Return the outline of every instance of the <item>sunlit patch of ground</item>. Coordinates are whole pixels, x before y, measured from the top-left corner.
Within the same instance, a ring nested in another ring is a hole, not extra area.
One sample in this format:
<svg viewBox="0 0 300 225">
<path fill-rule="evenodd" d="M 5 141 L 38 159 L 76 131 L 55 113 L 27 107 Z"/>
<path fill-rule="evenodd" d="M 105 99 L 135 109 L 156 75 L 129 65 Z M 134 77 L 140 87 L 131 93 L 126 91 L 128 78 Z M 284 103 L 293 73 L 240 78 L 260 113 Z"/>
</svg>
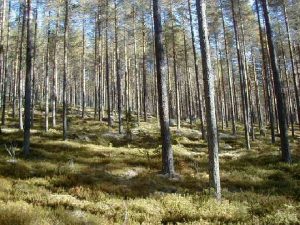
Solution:
<svg viewBox="0 0 300 225">
<path fill-rule="evenodd" d="M 190 129 L 188 124 L 183 123 L 183 128 L 178 131 L 172 127 L 172 137 L 176 170 L 179 176 L 175 179 L 167 179 L 159 174 L 161 167 L 160 131 L 156 119 L 151 119 L 149 123 L 141 122 L 140 127 L 133 126 L 126 130 L 126 125 L 124 121 L 124 134 L 119 135 L 116 128 L 108 129 L 105 123 L 93 120 L 92 112 L 84 121 L 75 116 L 70 117 L 69 141 L 62 141 L 61 125 L 50 129 L 47 133 L 44 131 L 42 114 L 38 113 L 35 118 L 35 126 L 32 133 L 32 155 L 26 159 L 22 157 L 21 151 L 23 134 L 17 128 L 17 121 L 9 118 L 7 126 L 2 128 L 0 154 L 0 224 L 152 224 L 291 224 L 300 224 L 300 198 L 300 132 L 296 131 L 296 138 L 291 144 L 293 156 L 293 164 L 289 165 L 280 162 L 279 144 L 271 145 L 269 136 L 263 137 L 256 134 L 257 139 L 251 143 L 252 150 L 245 150 L 244 145 L 243 133 L 239 125 L 238 136 L 231 136 L 229 128 L 220 132 L 220 167 L 223 192 L 223 199 L 221 203 L 215 201 L 208 184 L 208 163 L 206 142 L 200 139 L 201 135 L 195 125 Z M 14 148 L 15 156 L 13 162 L 6 148 Z"/>
</svg>

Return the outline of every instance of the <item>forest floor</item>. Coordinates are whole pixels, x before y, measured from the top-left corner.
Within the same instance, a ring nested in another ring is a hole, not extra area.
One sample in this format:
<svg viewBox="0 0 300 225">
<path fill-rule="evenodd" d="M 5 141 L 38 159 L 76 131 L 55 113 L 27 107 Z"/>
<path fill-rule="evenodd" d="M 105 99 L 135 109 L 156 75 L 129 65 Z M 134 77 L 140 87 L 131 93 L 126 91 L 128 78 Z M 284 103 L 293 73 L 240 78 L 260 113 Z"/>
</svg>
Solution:
<svg viewBox="0 0 300 225">
<path fill-rule="evenodd" d="M 62 141 L 61 125 L 44 133 L 42 113 L 35 117 L 35 126 L 32 132 L 32 155 L 28 158 L 22 157 L 21 150 L 23 133 L 17 129 L 17 120 L 9 119 L 0 136 L 0 225 L 39 224 L 152 224 L 300 224 L 300 131 L 296 133 L 297 138 L 291 142 L 293 164 L 289 165 L 280 162 L 279 144 L 271 145 L 269 135 L 263 138 L 257 134 L 257 139 L 251 143 L 252 150 L 245 150 L 241 126 L 237 136 L 230 135 L 230 130 L 220 131 L 220 167 L 222 191 L 222 203 L 216 202 L 208 187 L 208 163 L 207 144 L 199 138 L 200 134 L 195 127 L 191 129 L 184 122 L 181 130 L 172 127 L 175 167 L 179 176 L 173 179 L 169 179 L 159 174 L 161 167 L 161 149 L 157 122 L 152 119 L 147 123 L 141 122 L 140 127 L 130 129 L 132 136 L 118 134 L 116 127 L 109 130 L 104 122 L 95 121 L 92 116 L 83 120 L 79 116 L 70 116 L 69 137 L 68 141 Z M 6 150 L 15 153 L 15 157 L 10 156 Z"/>
</svg>

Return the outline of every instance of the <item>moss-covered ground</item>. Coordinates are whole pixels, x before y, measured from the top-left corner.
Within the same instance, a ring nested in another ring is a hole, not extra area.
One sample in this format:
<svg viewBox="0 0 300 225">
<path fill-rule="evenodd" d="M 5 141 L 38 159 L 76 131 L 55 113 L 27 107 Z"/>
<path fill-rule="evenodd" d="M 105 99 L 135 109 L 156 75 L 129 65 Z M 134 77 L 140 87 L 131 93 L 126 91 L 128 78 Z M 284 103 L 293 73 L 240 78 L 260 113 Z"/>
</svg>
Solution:
<svg viewBox="0 0 300 225">
<path fill-rule="evenodd" d="M 17 119 L 8 118 L 7 124 L 0 135 L 0 225 L 37 224 L 158 224 L 300 224 L 300 134 L 298 129 L 295 139 L 291 143 L 293 162 L 290 166 L 280 161 L 279 143 L 271 146 L 269 134 L 263 137 L 256 133 L 256 139 L 251 143 L 252 150 L 245 150 L 242 128 L 240 126 L 237 137 L 230 135 L 230 128 L 220 132 L 220 163 L 222 194 L 222 202 L 216 202 L 208 187 L 208 159 L 206 143 L 199 139 L 200 134 L 195 127 L 191 129 L 188 124 L 183 123 L 182 129 L 178 131 L 172 127 L 175 166 L 178 177 L 170 179 L 160 175 L 161 161 L 161 149 L 157 121 L 153 118 L 138 127 L 127 129 L 130 135 L 117 135 L 117 128 L 108 129 L 105 123 L 94 120 L 91 115 L 83 120 L 79 116 L 69 116 L 69 141 L 62 141 L 61 125 L 44 132 L 42 114 L 37 113 L 32 131 L 32 152 L 30 158 L 24 158 L 21 153 L 23 132 L 17 129 Z M 16 152 L 15 159 L 7 153 L 6 149 Z"/>
</svg>

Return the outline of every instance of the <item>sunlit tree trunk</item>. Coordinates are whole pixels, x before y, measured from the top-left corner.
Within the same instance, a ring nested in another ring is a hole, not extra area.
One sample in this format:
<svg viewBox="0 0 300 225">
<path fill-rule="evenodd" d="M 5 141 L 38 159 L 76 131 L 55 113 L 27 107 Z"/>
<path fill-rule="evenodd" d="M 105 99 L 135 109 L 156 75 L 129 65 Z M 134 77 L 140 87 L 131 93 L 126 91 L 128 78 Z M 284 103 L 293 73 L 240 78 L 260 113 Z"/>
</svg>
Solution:
<svg viewBox="0 0 300 225">
<path fill-rule="evenodd" d="M 271 99 L 270 90 L 270 86 L 268 70 L 267 65 L 267 55 L 265 49 L 263 34 L 260 16 L 259 9 L 258 0 L 255 0 L 256 10 L 259 28 L 260 44 L 261 48 L 262 60 L 263 60 L 262 71 L 264 79 L 265 87 L 266 90 L 264 91 L 266 92 L 265 97 L 265 102 L 267 103 L 268 107 L 265 108 L 268 109 L 269 115 L 270 124 L 271 132 L 271 139 L 272 143 L 275 143 L 275 138 L 274 125 L 275 123 L 274 118 L 273 103 Z"/>
<path fill-rule="evenodd" d="M 180 119 L 181 115 L 180 108 L 180 99 L 179 82 L 177 70 L 177 56 L 175 40 L 176 36 L 175 38 L 174 22 L 174 18 L 171 18 L 172 22 L 171 28 L 172 34 L 172 48 L 173 66 L 174 79 L 175 87 L 175 92 L 176 110 L 176 115 L 177 125 L 177 129 L 180 129 L 181 120 Z M 174 16 L 173 13 L 172 5 L 173 3 L 171 1 L 171 13 L 172 17 Z"/>
<path fill-rule="evenodd" d="M 202 98 L 200 82 L 200 78 L 198 65 L 196 49 L 195 44 L 195 39 L 193 23 L 193 19 L 192 15 L 191 8 L 190 0 L 188 0 L 189 19 L 191 33 L 192 41 L 192 46 L 194 62 L 194 68 L 196 77 L 196 81 L 197 89 L 199 111 L 200 123 L 200 127 L 201 131 L 202 139 L 205 139 L 206 134 L 205 136 L 204 122 L 203 115 Z"/>
<path fill-rule="evenodd" d="M 156 65 L 157 77 L 158 95 L 159 107 L 160 121 L 162 144 L 162 170 L 163 174 L 166 174 L 172 178 L 175 174 L 173 156 L 173 152 L 171 142 L 171 135 L 169 127 L 168 97 L 167 86 L 167 78 L 165 69 L 165 65 L 164 52 L 162 40 L 163 40 L 162 35 L 161 10 L 161 0 L 153 0 L 153 16 L 154 20 L 155 40 Z"/>
<path fill-rule="evenodd" d="M 222 22 L 223 34 L 225 51 L 227 74 L 228 84 L 230 103 L 230 111 L 232 126 L 232 132 L 234 136 L 236 133 L 236 117 L 235 112 L 234 99 L 232 87 L 232 73 L 230 64 L 229 57 L 228 45 L 226 35 L 226 29 L 224 16 L 222 0 L 220 0 L 220 5 L 222 18 Z"/>
<path fill-rule="evenodd" d="M 47 36 L 46 53 L 45 74 L 46 75 L 45 78 L 45 131 L 47 132 L 49 128 L 49 66 L 50 60 L 49 55 L 50 35 L 50 10 L 49 8 L 48 21 Z"/>
<path fill-rule="evenodd" d="M 204 86 L 205 98 L 206 112 L 207 132 L 207 136 L 209 155 L 209 178 L 211 187 L 214 189 L 215 195 L 218 200 L 222 199 L 221 198 L 221 190 L 219 170 L 218 142 L 217 125 L 215 114 L 215 91 L 214 84 L 215 76 L 211 67 L 210 52 L 209 42 L 208 35 L 209 37 L 208 31 L 206 15 L 206 0 L 196 0 L 196 4 L 198 20 L 199 35 L 201 51 L 202 59 L 203 80 Z"/>
<path fill-rule="evenodd" d="M 52 126 L 55 127 L 56 127 L 56 119 L 57 101 L 57 94 L 58 86 L 57 88 L 58 74 L 58 61 L 57 57 L 58 53 L 57 48 L 58 50 L 58 46 L 57 42 L 59 25 L 58 23 L 58 19 L 56 21 L 55 35 L 53 55 L 53 78 L 52 83 L 53 83 L 52 102 Z M 59 17 L 59 9 L 57 13 L 57 18 L 60 18 Z"/>
<path fill-rule="evenodd" d="M 85 18 L 83 18 L 82 23 L 82 75 L 81 79 L 82 91 L 82 99 L 81 103 L 82 113 L 81 117 L 84 118 L 85 114 L 86 100 L 86 74 L 85 52 Z M 85 16 L 84 14 L 83 17 Z"/>
<path fill-rule="evenodd" d="M 68 66 L 68 43 L 67 45 L 68 39 L 68 33 L 69 7 L 69 0 L 65 0 L 65 9 L 64 28 L 64 40 L 63 53 L 64 57 L 63 66 L 63 140 L 66 140 L 67 138 L 67 109 L 68 105 L 67 100 L 67 86 Z"/>
<path fill-rule="evenodd" d="M 37 7 L 34 11 L 34 31 L 33 50 L 33 57 L 32 62 L 33 60 L 32 71 L 32 88 L 31 97 L 31 127 L 35 126 L 34 125 L 35 108 L 36 102 L 35 94 L 36 92 L 36 56 L 37 42 L 37 38 L 38 20 L 37 22 L 38 16 L 38 12 Z"/>
<path fill-rule="evenodd" d="M 10 30 L 10 24 L 9 22 L 11 10 L 11 2 L 9 1 L 8 5 L 7 24 L 6 39 L 6 43 L 3 60 L 3 78 L 2 76 L 3 82 L 3 86 L 2 93 L 3 91 L 2 104 L 2 116 L 1 121 L 2 125 L 5 125 L 6 123 L 6 104 L 8 80 L 8 63 L 9 65 L 8 58 L 9 48 Z"/>
<path fill-rule="evenodd" d="M 22 71 L 23 53 L 23 44 L 25 29 L 26 17 L 25 12 L 26 14 L 26 5 L 24 4 L 22 5 L 23 11 L 23 17 L 22 22 L 21 35 L 19 49 L 19 59 L 18 78 L 18 99 L 19 117 L 19 129 L 23 129 L 23 115 L 22 110 L 23 106 L 22 101 L 23 103 L 22 94 Z"/>
<path fill-rule="evenodd" d="M 192 112 L 191 89 L 191 81 L 190 72 L 188 64 L 188 54 L 187 49 L 186 36 L 184 32 L 184 46 L 185 70 L 186 79 L 187 95 L 187 101 L 188 115 L 190 123 L 191 126 L 192 124 Z"/>
<path fill-rule="evenodd" d="M 291 155 L 289 147 L 288 134 L 287 122 L 286 120 L 287 116 L 286 109 L 283 96 L 281 82 L 277 66 L 275 50 L 272 38 L 272 29 L 270 23 L 269 15 L 268 6 L 267 0 L 262 0 L 262 4 L 267 34 L 267 39 L 269 47 L 269 52 L 271 63 L 272 73 L 273 71 L 274 86 L 277 103 L 278 116 L 280 131 L 281 146 L 282 158 L 283 161 L 289 163 L 291 162 Z"/>
<path fill-rule="evenodd" d="M 240 82 L 241 96 L 243 114 L 245 138 L 245 144 L 247 149 L 250 149 L 249 130 L 249 124 L 247 110 L 247 96 L 245 92 L 246 87 L 245 86 L 245 66 L 243 61 L 241 52 L 240 47 L 239 35 L 238 33 L 237 22 L 235 12 L 235 7 L 234 2 L 235 1 L 231 0 L 231 8 L 233 20 L 235 37 L 236 51 L 237 51 L 238 65 L 240 78 Z"/>
<path fill-rule="evenodd" d="M 288 43 L 289 53 L 293 78 L 294 90 L 295 94 L 298 119 L 300 121 L 300 103 L 299 94 L 299 90 L 297 86 L 296 71 L 294 60 L 294 54 L 292 48 L 290 33 L 289 22 L 286 10 L 285 1 L 286 0 L 283 0 L 283 7 L 285 22 L 286 31 L 288 39 Z M 299 124 L 300 127 L 300 122 Z"/>
<path fill-rule="evenodd" d="M 109 55 L 108 35 L 108 29 L 105 29 L 105 42 L 106 50 L 105 48 L 106 60 L 106 86 L 107 108 L 107 112 L 108 120 L 107 118 L 108 124 L 108 126 L 111 127 L 112 125 L 111 111 L 111 107 L 110 102 L 111 102 L 110 95 L 110 76 L 109 59 Z M 108 27 L 108 7 L 109 7 L 108 0 L 106 0 L 106 27 Z"/>
<path fill-rule="evenodd" d="M 117 81 L 117 90 L 118 114 L 118 120 L 119 124 L 118 129 L 119 127 L 119 133 L 122 133 L 122 92 L 121 80 L 120 61 L 119 53 L 118 38 L 118 29 L 117 10 L 117 0 L 114 1 L 115 7 L 115 16 L 114 20 L 115 26 L 115 69 Z"/>
<path fill-rule="evenodd" d="M 135 79 L 136 93 L 136 107 L 137 113 L 136 111 L 137 117 L 137 122 L 139 127 L 140 121 L 140 102 L 139 81 L 138 67 L 137 62 L 137 53 L 136 48 L 137 50 L 136 44 L 137 46 L 136 39 L 137 41 L 136 34 L 136 10 L 134 5 L 133 8 L 133 30 L 134 48 L 134 75 Z"/>
</svg>

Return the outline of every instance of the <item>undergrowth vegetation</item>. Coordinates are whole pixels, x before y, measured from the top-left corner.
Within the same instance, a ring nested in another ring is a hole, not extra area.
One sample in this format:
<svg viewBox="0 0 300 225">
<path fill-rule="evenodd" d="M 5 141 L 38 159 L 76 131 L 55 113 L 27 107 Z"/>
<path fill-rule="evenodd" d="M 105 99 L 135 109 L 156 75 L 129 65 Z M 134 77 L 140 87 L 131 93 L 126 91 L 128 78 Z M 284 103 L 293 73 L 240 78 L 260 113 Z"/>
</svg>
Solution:
<svg viewBox="0 0 300 225">
<path fill-rule="evenodd" d="M 243 147 L 243 135 L 241 127 L 237 136 L 231 136 L 229 130 L 220 131 L 220 157 L 221 181 L 223 198 L 221 203 L 215 201 L 208 185 L 207 144 L 199 139 L 200 133 L 194 128 L 190 129 L 188 123 L 179 131 L 172 128 L 176 170 L 179 176 L 173 179 L 167 179 L 159 174 L 161 166 L 161 149 L 157 122 L 153 119 L 148 123 L 141 123 L 140 127 L 130 126 L 124 135 L 119 135 L 115 129 L 108 129 L 105 124 L 88 117 L 83 121 L 75 116 L 71 117 L 69 123 L 69 141 L 62 141 L 61 127 L 57 127 L 46 133 L 42 131 L 42 115 L 37 115 L 32 134 L 32 155 L 28 158 L 23 158 L 21 152 L 23 134 L 16 128 L 16 121 L 10 118 L 7 127 L 2 127 L 0 157 L 0 225 L 35 224 L 177 224 L 300 224 L 300 133 L 296 133 L 297 137 L 292 143 L 293 164 L 289 165 L 280 162 L 280 153 L 278 145 L 271 145 L 268 136 L 262 137 L 257 133 L 257 139 L 252 142 L 252 150 L 248 151 Z M 14 161 L 6 149 L 9 146 L 15 150 Z M 125 134 L 130 132 L 130 138 Z"/>
</svg>

